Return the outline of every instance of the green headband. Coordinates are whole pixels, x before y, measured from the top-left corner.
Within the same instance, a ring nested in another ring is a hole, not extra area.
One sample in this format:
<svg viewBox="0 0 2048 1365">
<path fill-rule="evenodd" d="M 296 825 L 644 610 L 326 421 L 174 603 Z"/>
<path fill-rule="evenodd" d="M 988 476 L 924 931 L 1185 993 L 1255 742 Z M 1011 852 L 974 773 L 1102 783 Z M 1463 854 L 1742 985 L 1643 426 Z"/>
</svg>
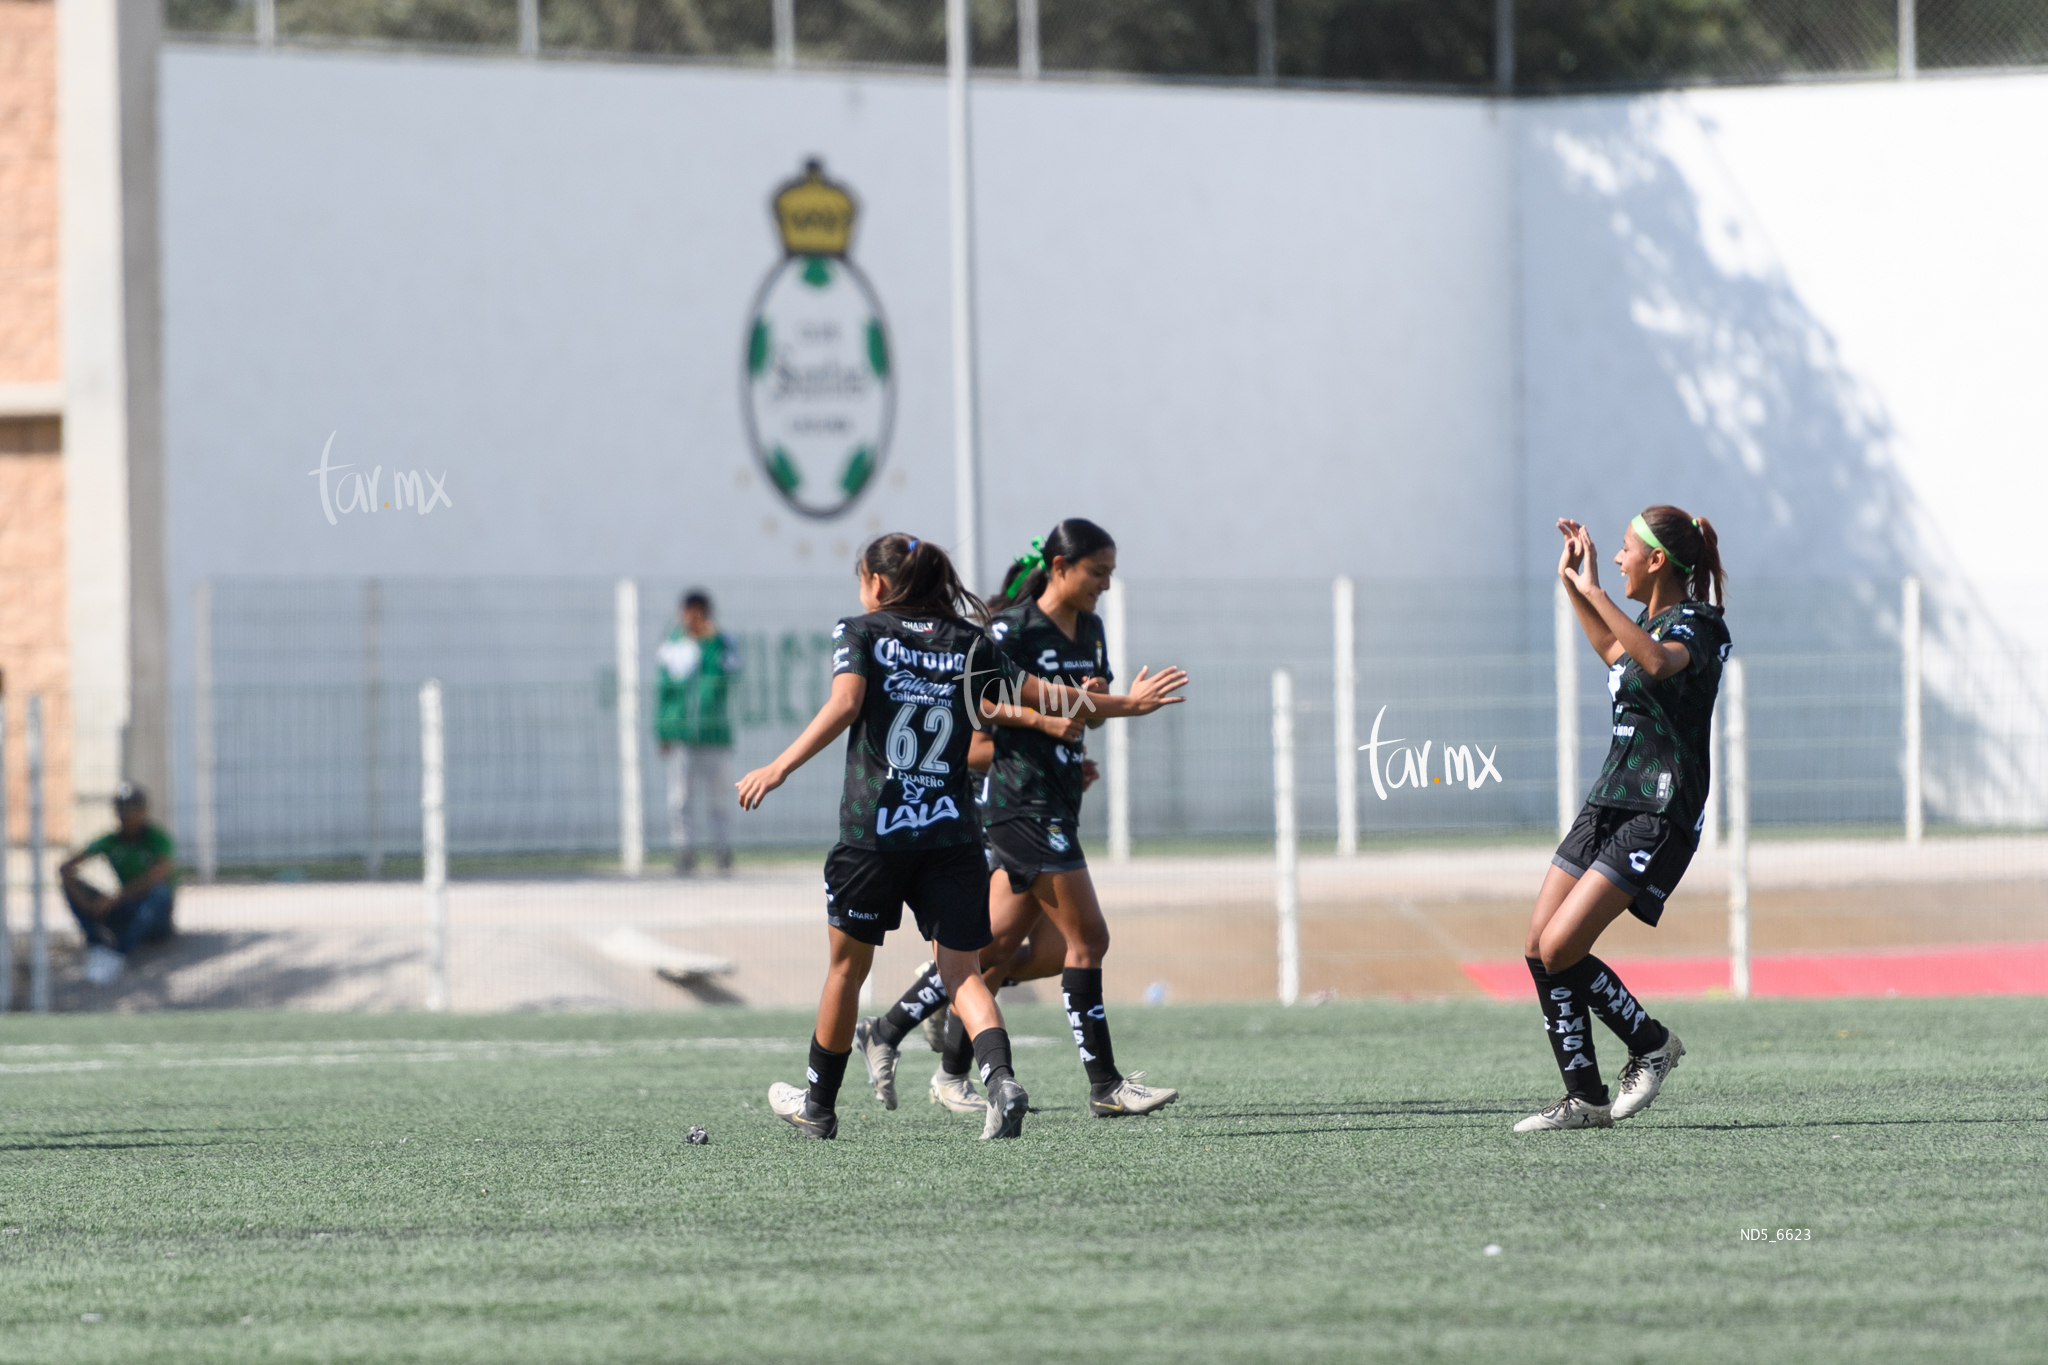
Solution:
<svg viewBox="0 0 2048 1365">
<path fill-rule="evenodd" d="M 1637 514 L 1633 519 L 1631 525 L 1641 541 L 1650 548 L 1662 552 L 1670 563 L 1689 576 L 1693 571 L 1692 567 L 1679 560 L 1657 537 L 1641 514 Z"/>
</svg>

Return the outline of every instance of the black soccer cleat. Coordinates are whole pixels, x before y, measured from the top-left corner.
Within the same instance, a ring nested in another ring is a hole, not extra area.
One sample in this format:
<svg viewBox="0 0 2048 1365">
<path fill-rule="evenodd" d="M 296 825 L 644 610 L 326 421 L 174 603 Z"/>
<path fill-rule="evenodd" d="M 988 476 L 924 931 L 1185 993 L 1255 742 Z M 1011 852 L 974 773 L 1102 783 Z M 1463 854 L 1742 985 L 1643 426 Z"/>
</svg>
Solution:
<svg viewBox="0 0 2048 1365">
<path fill-rule="evenodd" d="M 982 1136 L 983 1140 L 1019 1137 L 1028 1109 L 1028 1096 L 1020 1084 L 1011 1076 L 988 1084 L 988 1105 Z"/>
</svg>

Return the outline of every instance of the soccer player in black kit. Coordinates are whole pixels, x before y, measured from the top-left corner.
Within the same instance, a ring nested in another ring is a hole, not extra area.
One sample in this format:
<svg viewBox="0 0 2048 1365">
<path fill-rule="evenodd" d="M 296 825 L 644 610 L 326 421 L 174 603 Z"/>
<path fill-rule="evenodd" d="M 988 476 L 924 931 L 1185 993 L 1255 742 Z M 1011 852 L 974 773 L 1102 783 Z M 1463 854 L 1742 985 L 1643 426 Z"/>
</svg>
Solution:
<svg viewBox="0 0 2048 1365">
<path fill-rule="evenodd" d="M 1149 1113 L 1176 1100 L 1177 1091 L 1143 1085 L 1116 1067 L 1103 999 L 1102 963 L 1110 938 L 1079 841 L 1079 815 L 1087 762 L 1084 746 L 1036 727 L 997 729 L 986 807 L 994 942 L 980 957 L 988 985 L 1059 974 L 1065 1011 L 1090 1085 L 1089 1112 L 1104 1118 Z M 1142 715 L 1184 699 L 1173 695 L 1187 682 L 1181 669 L 1139 670 L 1127 696 L 1112 696 L 1103 625 L 1094 608 L 1116 569 L 1115 543 L 1099 525 L 1077 518 L 1062 521 L 1009 571 L 1004 603 L 989 631 L 1021 673 L 1085 693 L 1088 726 L 1116 717 Z M 886 1015 L 860 1022 L 855 1036 L 879 1099 L 895 1108 L 894 1075 L 901 1039 L 946 996 L 927 971 Z M 932 1080 L 932 1100 L 956 1112 L 970 1112 L 977 1106 L 965 1073 L 964 1038 L 959 1025 L 949 1021 L 941 1067 Z"/>
<path fill-rule="evenodd" d="M 1654 927 L 1696 849 L 1708 794 L 1710 720 L 1731 641 L 1724 621 L 1725 577 L 1712 524 L 1667 504 L 1648 508 L 1632 520 L 1614 562 L 1624 577 L 1626 596 L 1644 607 L 1633 620 L 1599 587 L 1596 548 L 1584 526 L 1571 520 L 1557 522 L 1565 541 L 1557 571 L 1592 647 L 1608 665 L 1614 724 L 1609 754 L 1584 807 L 1555 854 L 1538 893 L 1524 952 L 1567 1091 L 1560 1101 L 1514 1125 L 1517 1132 L 1608 1127 L 1647 1108 L 1686 1051 L 1678 1036 L 1650 1016 L 1610 967 L 1591 953 L 1599 934 L 1626 910 Z M 1621 1038 L 1629 1053 L 1612 1097 L 1601 1077 L 1588 1020 L 1594 1015 Z"/>
<path fill-rule="evenodd" d="M 1028 1099 L 1012 1072 L 1010 1044 L 997 1004 L 979 975 L 978 952 L 990 942 L 987 875 L 967 758 L 971 735 L 985 724 L 1042 723 L 1023 708 L 1061 711 L 1060 690 L 1021 676 L 968 613 L 986 622 L 986 607 L 962 585 L 944 550 L 918 538 L 892 532 L 866 546 L 857 569 L 863 615 L 842 619 L 834 629 L 832 694 L 807 728 L 772 764 L 747 774 L 737 785 L 739 805 L 750 811 L 804 763 L 850 729 L 838 840 L 824 866 L 830 963 L 809 1051 L 806 1088 L 776 1082 L 769 1089 L 770 1108 L 807 1138 L 837 1137 L 836 1099 L 850 1054 L 860 989 L 879 946 L 909 903 L 967 1032 L 989 1097 L 982 1137 L 1011 1138 L 1020 1134 Z M 1066 739 L 1078 738 L 1082 722 L 1074 717 L 1061 725 Z"/>
</svg>

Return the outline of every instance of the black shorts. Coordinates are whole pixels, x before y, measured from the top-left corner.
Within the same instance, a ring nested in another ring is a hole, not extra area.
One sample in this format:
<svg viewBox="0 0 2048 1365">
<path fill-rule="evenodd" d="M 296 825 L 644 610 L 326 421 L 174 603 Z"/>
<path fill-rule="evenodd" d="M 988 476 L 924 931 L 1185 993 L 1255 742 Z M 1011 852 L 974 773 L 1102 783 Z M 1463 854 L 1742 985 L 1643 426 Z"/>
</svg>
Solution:
<svg viewBox="0 0 2048 1365">
<path fill-rule="evenodd" d="M 1629 911 L 1649 925 L 1657 925 L 1667 899 L 1685 872 L 1697 846 L 1698 832 L 1667 815 L 1590 805 L 1584 806 L 1554 855 L 1552 863 L 1577 878 L 1594 867 L 1611 882 L 1634 895 Z"/>
<path fill-rule="evenodd" d="M 1013 892 L 1020 895 L 1029 891 L 1040 874 L 1086 870 L 1087 863 L 1073 821 L 1057 817 L 1013 817 L 987 827 L 991 868 L 1007 871 Z"/>
<path fill-rule="evenodd" d="M 887 932 L 900 928 L 903 904 L 911 905 L 921 937 L 957 951 L 977 951 L 992 942 L 988 896 L 989 876 L 982 850 L 974 843 L 966 843 L 938 848 L 883 852 L 837 844 L 828 855 L 824 869 L 828 924 L 861 942 L 880 947 Z"/>
</svg>

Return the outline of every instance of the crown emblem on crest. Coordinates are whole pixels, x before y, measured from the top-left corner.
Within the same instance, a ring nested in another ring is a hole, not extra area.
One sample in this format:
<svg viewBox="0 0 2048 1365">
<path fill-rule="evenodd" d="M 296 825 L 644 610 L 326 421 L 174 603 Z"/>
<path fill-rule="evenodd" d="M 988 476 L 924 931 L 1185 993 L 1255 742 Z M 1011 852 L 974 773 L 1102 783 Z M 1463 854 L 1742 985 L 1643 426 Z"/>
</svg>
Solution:
<svg viewBox="0 0 2048 1365">
<path fill-rule="evenodd" d="M 792 255 L 817 255 L 844 256 L 849 248 L 858 204 L 847 189 L 826 179 L 819 159 L 807 160 L 802 176 L 782 187 L 773 200 L 775 218 L 786 252 Z"/>
</svg>

